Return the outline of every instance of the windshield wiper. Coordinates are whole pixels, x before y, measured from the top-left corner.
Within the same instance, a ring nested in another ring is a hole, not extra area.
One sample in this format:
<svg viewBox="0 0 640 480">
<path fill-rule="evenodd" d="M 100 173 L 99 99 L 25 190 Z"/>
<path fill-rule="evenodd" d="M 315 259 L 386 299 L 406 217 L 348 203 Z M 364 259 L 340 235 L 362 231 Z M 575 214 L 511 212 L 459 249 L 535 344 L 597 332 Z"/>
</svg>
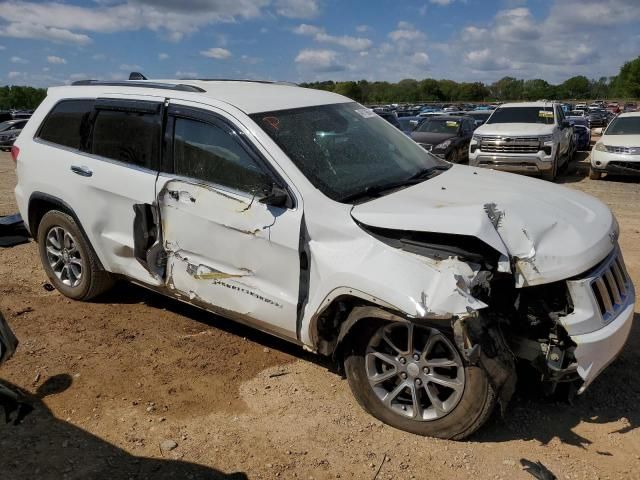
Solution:
<svg viewBox="0 0 640 480">
<path fill-rule="evenodd" d="M 417 184 L 443 171 L 448 170 L 451 166 L 449 163 L 444 165 L 438 165 L 420 170 L 408 178 L 398 181 L 372 185 L 359 192 L 345 196 L 339 201 L 344 202 L 350 202 L 361 199 L 361 198 L 381 196 L 382 193 L 400 188 Z"/>
</svg>

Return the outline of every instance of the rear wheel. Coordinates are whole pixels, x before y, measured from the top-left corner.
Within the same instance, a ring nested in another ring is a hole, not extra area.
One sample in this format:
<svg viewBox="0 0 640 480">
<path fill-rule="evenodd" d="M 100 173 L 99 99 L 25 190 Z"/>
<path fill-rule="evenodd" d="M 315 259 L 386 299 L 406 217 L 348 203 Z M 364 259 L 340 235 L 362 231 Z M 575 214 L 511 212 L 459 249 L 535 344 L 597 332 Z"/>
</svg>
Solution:
<svg viewBox="0 0 640 480">
<path fill-rule="evenodd" d="M 112 276 L 101 267 L 98 258 L 73 218 L 67 214 L 59 211 L 51 210 L 44 215 L 38 227 L 38 243 L 41 259 L 44 269 L 52 284 L 64 295 L 75 300 L 89 300 L 99 295 L 112 286 L 113 282 Z"/>
<path fill-rule="evenodd" d="M 589 174 L 589 178 L 592 180 L 600 180 L 602 177 L 602 173 L 594 170 L 590 168 Z"/>
<path fill-rule="evenodd" d="M 493 411 L 496 399 L 485 372 L 480 368 L 466 364 L 448 335 L 437 329 L 412 323 L 386 323 L 371 321 L 353 335 L 353 343 L 345 359 L 345 369 L 352 392 L 364 409 L 380 420 L 396 428 L 420 435 L 451 439 L 463 439 L 479 428 Z"/>
</svg>

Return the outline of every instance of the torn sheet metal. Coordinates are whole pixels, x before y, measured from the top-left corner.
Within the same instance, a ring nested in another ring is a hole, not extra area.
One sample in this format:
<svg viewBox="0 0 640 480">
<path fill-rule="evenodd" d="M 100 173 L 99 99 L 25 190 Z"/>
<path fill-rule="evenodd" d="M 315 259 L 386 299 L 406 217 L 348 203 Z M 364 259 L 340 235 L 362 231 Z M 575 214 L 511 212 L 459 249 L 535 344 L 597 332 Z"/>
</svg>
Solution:
<svg viewBox="0 0 640 480">
<path fill-rule="evenodd" d="M 440 274 L 437 281 L 425 286 L 419 299 L 413 299 L 416 306 L 416 316 L 421 318 L 444 319 L 466 314 L 487 307 L 487 305 L 473 296 L 470 290 L 478 281 L 486 283 L 487 279 L 480 270 L 478 265 L 471 265 L 453 258 L 438 262 L 426 258 L 423 260 L 427 262 Z"/>
<path fill-rule="evenodd" d="M 522 287 L 543 284 L 568 278 L 584 272 L 611 253 L 617 232 L 615 220 L 609 209 L 600 201 L 583 193 L 535 179 L 488 170 L 453 165 L 446 174 L 386 196 L 355 206 L 352 212 L 354 219 L 368 226 L 391 229 L 446 233 L 473 236 L 481 240 L 511 260 L 515 268 L 517 286 Z M 453 186 L 474 184 L 474 188 L 460 189 Z M 501 270 L 506 269 L 506 262 L 501 261 Z"/>
<path fill-rule="evenodd" d="M 174 292 L 200 304 L 209 305 L 275 326 L 281 331 L 287 330 L 295 337 L 299 277 L 298 242 L 301 212 L 292 210 L 276 209 L 260 203 L 257 199 L 220 190 L 212 186 L 179 180 L 170 180 L 162 186 L 158 197 L 164 246 L 167 256 L 167 285 Z"/>
</svg>

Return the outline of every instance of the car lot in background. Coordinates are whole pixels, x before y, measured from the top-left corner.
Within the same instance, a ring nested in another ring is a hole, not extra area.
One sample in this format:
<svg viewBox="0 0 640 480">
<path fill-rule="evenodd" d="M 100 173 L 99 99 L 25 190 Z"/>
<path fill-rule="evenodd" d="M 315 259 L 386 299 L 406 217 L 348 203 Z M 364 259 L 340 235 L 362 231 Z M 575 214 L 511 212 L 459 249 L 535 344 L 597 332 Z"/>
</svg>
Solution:
<svg viewBox="0 0 640 480">
<path fill-rule="evenodd" d="M 594 146 L 591 155 L 590 179 L 600 179 L 604 173 L 610 173 L 626 175 L 640 176 L 640 112 L 621 113 L 612 121 Z"/>
<path fill-rule="evenodd" d="M 465 112 L 465 115 L 473 118 L 476 128 L 484 124 L 493 112 L 493 110 L 483 109 L 481 110 L 476 110 Z"/>
<path fill-rule="evenodd" d="M 428 151 L 453 163 L 464 163 L 468 161 L 468 147 L 475 127 L 473 119 L 467 116 L 439 115 L 426 120 L 411 132 L 411 138 Z"/>
<path fill-rule="evenodd" d="M 10 150 L 11 147 L 19 135 L 22 129 L 27 123 L 28 119 L 23 119 L 8 120 L 0 123 L 0 150 L 6 151 Z"/>
</svg>

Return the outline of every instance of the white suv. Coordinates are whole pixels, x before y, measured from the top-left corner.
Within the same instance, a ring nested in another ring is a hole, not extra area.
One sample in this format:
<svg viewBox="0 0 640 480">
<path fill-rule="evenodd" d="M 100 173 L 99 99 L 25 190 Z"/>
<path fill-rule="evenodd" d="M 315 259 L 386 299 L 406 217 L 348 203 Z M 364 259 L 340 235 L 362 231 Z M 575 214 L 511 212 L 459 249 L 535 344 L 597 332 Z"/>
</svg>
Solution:
<svg viewBox="0 0 640 480">
<path fill-rule="evenodd" d="M 590 178 L 596 180 L 600 179 L 604 173 L 640 176 L 640 112 L 621 113 L 613 119 L 594 146 L 591 153 L 590 162 Z"/>
<path fill-rule="evenodd" d="M 473 166 L 484 167 L 508 171 L 540 175 L 552 181 L 556 178 L 559 168 L 568 163 L 571 159 L 575 150 L 573 139 L 573 130 L 562 109 L 559 104 L 540 101 L 504 104 L 497 108 L 484 124 L 475 131 L 469 147 L 469 164 Z"/>
<path fill-rule="evenodd" d="M 15 193 L 22 216 L 38 243 L 45 272 L 59 291 L 72 299 L 89 300 L 107 289 L 115 278 L 124 278 L 158 292 L 267 331 L 341 363 L 357 401 L 380 420 L 413 433 L 459 439 L 468 436 L 487 419 L 497 401 L 506 404 L 514 390 L 517 360 L 535 365 L 550 388 L 561 382 L 578 382 L 582 391 L 617 356 L 628 336 L 634 312 L 634 291 L 617 245 L 618 225 L 608 208 L 593 197 L 533 179 L 448 163 L 430 154 L 370 110 L 336 94 L 274 83 L 239 81 L 87 82 L 51 89 L 12 149 L 19 180 Z"/>
</svg>

